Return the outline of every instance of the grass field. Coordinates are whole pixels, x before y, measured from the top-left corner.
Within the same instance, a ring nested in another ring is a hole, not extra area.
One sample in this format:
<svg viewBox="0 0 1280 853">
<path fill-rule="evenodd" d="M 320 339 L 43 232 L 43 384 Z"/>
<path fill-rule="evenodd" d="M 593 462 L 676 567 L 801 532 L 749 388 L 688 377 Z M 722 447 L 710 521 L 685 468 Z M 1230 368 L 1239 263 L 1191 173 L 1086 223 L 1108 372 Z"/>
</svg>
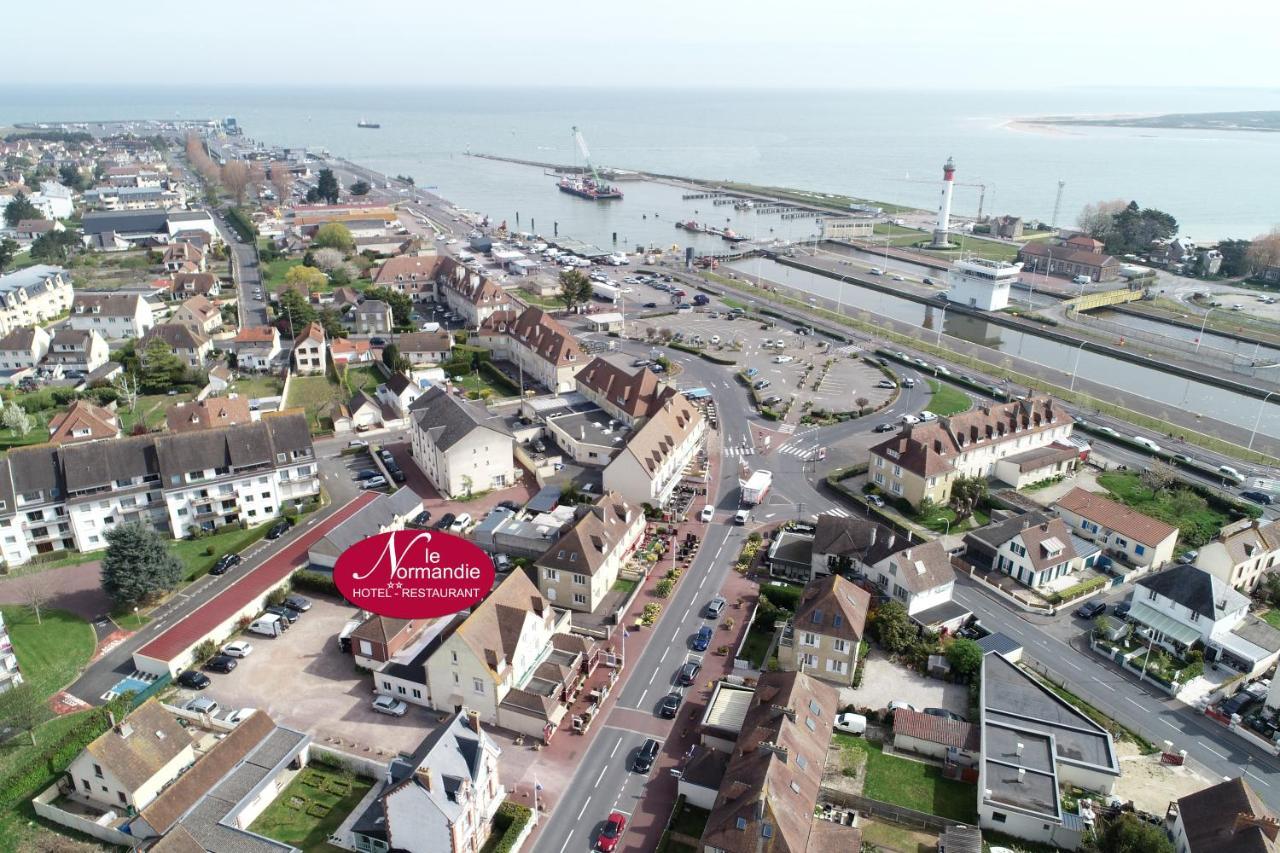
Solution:
<svg viewBox="0 0 1280 853">
<path fill-rule="evenodd" d="M 482 371 L 474 371 L 458 378 L 450 377 L 454 384 L 466 391 L 470 397 L 473 392 L 481 395 L 487 390 L 493 398 L 500 398 L 513 395 L 508 389 L 490 380 Z"/>
<path fill-rule="evenodd" d="M 332 427 L 328 408 L 335 402 L 345 402 L 347 396 L 342 388 L 333 384 L 324 376 L 313 376 L 299 377 L 295 376 L 290 383 L 289 396 L 285 403 L 287 408 L 301 407 L 305 409 L 308 422 L 313 430 Z"/>
<path fill-rule="evenodd" d="M 148 250 L 143 249 L 116 253 L 87 253 L 79 255 L 69 263 L 73 285 L 78 289 L 113 290 L 129 285 L 135 285 L 141 280 L 162 276 L 162 265 L 158 262 L 152 264 Z"/>
<path fill-rule="evenodd" d="M 837 733 L 832 740 L 840 748 L 846 769 L 864 764 L 866 768 L 863 796 L 968 823 L 976 823 L 976 792 L 974 786 L 942 777 L 938 767 L 883 754 L 881 745 L 863 738 Z"/>
<path fill-rule="evenodd" d="M 251 399 L 279 396 L 283 389 L 283 381 L 274 375 L 240 375 L 230 386 L 231 391 L 244 397 Z"/>
<path fill-rule="evenodd" d="M 93 654 L 96 644 L 93 628 L 82 619 L 64 611 L 49 609 L 42 611 L 39 623 L 27 607 L 6 605 L 2 609 L 5 623 L 25 682 L 29 684 L 42 696 L 51 696 L 75 679 Z"/>
<path fill-rule="evenodd" d="M 311 764 L 295 777 L 259 817 L 249 826 L 250 831 L 287 843 L 306 851 L 338 850 L 326 841 L 371 788 L 371 782 L 322 766 Z"/>
<path fill-rule="evenodd" d="M 225 530 L 196 540 L 180 540 L 173 542 L 169 550 L 181 559 L 186 567 L 184 578 L 188 580 L 194 579 L 206 573 L 222 555 L 229 553 L 237 553 L 262 538 L 271 526 L 264 524 L 242 530 L 237 526 L 232 526 Z M 212 556 L 205 553 L 211 546 L 215 552 Z"/>
<path fill-rule="evenodd" d="M 260 268 L 262 279 L 266 288 L 271 291 L 276 291 L 282 287 L 288 270 L 301 264 L 301 259 L 281 258 L 267 262 L 261 264 Z"/>
<path fill-rule="evenodd" d="M 138 396 L 135 407 L 120 406 L 118 410 L 122 433 L 127 436 L 137 423 L 145 423 L 148 429 L 155 430 L 165 425 L 165 411 L 173 405 L 194 400 L 195 393 L 172 395 L 163 394 Z"/>
<path fill-rule="evenodd" d="M 972 406 L 972 399 L 963 392 L 955 387 L 936 380 L 927 380 L 933 393 L 928 408 L 928 410 L 939 416 L 948 416 L 969 410 Z"/>
<path fill-rule="evenodd" d="M 375 394 L 377 387 L 386 381 L 378 368 L 370 364 L 362 366 L 349 368 L 346 373 L 346 383 L 351 395 L 360 390 L 365 390 L 371 394 Z"/>
<path fill-rule="evenodd" d="M 1180 532 L 1179 541 L 1189 547 L 1198 547 L 1211 539 L 1228 520 L 1228 516 L 1211 508 L 1205 499 L 1189 489 L 1176 486 L 1153 492 L 1142 483 L 1137 472 L 1108 472 L 1098 476 L 1097 481 L 1122 503 L 1142 513 L 1161 520 L 1178 528 Z"/>
</svg>

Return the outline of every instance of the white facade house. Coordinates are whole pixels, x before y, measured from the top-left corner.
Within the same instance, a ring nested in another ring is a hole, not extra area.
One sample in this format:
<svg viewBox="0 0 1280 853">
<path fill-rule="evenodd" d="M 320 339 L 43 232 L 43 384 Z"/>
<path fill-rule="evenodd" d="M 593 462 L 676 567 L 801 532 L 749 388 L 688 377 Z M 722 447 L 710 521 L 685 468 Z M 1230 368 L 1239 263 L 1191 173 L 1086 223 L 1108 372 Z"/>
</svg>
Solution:
<svg viewBox="0 0 1280 853">
<path fill-rule="evenodd" d="M 493 417 L 481 406 L 460 399 L 435 386 L 426 391 L 410 406 L 412 455 L 418 466 L 441 494 L 450 497 L 504 488 L 516 483 L 519 477 L 514 460 L 514 439 L 499 418 Z"/>
<path fill-rule="evenodd" d="M 195 761 L 193 742 L 174 717 L 157 701 L 153 699 L 144 703 L 88 745 L 69 765 L 66 772 L 77 796 L 102 808 L 115 809 L 121 812 L 140 811 L 156 799 L 162 789 Z"/>
<path fill-rule="evenodd" d="M 74 192 L 69 188 L 54 181 L 42 181 L 39 192 L 32 195 L 31 200 L 34 205 L 42 211 L 47 218 L 56 220 L 70 218 L 74 212 Z"/>
<path fill-rule="evenodd" d="M 39 325 L 51 320 L 67 311 L 72 306 L 73 290 L 69 275 L 63 268 L 49 265 L 36 265 L 0 276 L 0 335 L 8 334 L 15 329 Z"/>
<path fill-rule="evenodd" d="M 0 370 L 16 370 L 35 367 L 43 361 L 49 350 L 51 339 L 49 334 L 40 325 L 15 329 L 0 339 Z"/>
<path fill-rule="evenodd" d="M 949 553 L 941 540 L 934 541 L 904 548 L 881 559 L 865 569 L 868 579 L 887 595 L 903 604 L 909 615 L 915 618 L 951 602 L 955 583 L 955 572 L 951 565 Z"/>
<path fill-rule="evenodd" d="M 1269 523 L 1251 519 L 1245 519 L 1222 528 L 1218 538 L 1200 548 L 1195 564 L 1236 589 L 1246 593 L 1254 591 L 1262 580 L 1275 566 L 1280 553 L 1280 522 L 1273 521 Z"/>
<path fill-rule="evenodd" d="M 97 331 L 65 328 L 57 330 L 52 337 L 47 357 L 47 363 L 51 365 L 59 365 L 66 370 L 78 370 L 90 373 L 108 362 L 109 354 L 109 346 L 103 336 Z"/>
<path fill-rule="evenodd" d="M 95 331 L 109 341 L 142 338 L 155 324 L 154 312 L 149 302 L 140 293 L 97 291 L 78 291 L 74 294 L 68 325 L 73 329 L 80 331 Z"/>
<path fill-rule="evenodd" d="M 17 658 L 3 620 L 3 614 L 0 612 L 0 694 L 23 683 L 23 679 Z"/>
<path fill-rule="evenodd" d="M 1000 311 L 1008 306 L 1011 285 L 1018 280 L 1022 266 L 1021 262 L 1013 264 L 980 258 L 974 258 L 955 261 L 948 271 L 948 283 L 947 300 L 969 307 L 989 311 Z"/>
<path fill-rule="evenodd" d="M 603 474 L 604 490 L 615 492 L 632 503 L 658 506 L 666 502 L 680 480 L 684 470 L 695 457 L 707 430 L 706 419 L 700 411 L 682 395 L 670 397 L 631 438 L 624 449 L 605 467 Z"/>
<path fill-rule="evenodd" d="M 1157 569 L 1169 563 L 1173 558 L 1179 532 L 1177 528 L 1132 509 L 1105 496 L 1076 487 L 1058 499 L 1053 508 L 1067 525 L 1081 537 L 1097 544 L 1112 554 L 1138 568 Z"/>
<path fill-rule="evenodd" d="M 327 339 L 323 327 L 317 322 L 311 322 L 293 343 L 293 361 L 296 372 L 300 375 L 310 375 L 323 374 L 326 370 L 327 360 Z"/>
</svg>

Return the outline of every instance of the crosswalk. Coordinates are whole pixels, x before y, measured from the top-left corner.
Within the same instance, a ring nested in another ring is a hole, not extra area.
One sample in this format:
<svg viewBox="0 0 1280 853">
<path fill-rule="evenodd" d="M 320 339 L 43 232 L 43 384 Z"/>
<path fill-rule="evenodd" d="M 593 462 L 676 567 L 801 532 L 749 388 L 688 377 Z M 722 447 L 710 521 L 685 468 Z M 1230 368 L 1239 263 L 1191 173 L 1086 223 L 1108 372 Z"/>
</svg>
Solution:
<svg viewBox="0 0 1280 853">
<path fill-rule="evenodd" d="M 823 511 L 821 514 L 825 514 L 843 518 L 852 517 L 852 514 L 848 511 L 840 507 L 833 507 Z"/>
<path fill-rule="evenodd" d="M 778 431 L 785 434 L 789 434 L 794 433 L 796 429 L 796 425 L 791 423 L 783 423 L 778 427 Z"/>
<path fill-rule="evenodd" d="M 730 447 L 724 449 L 723 454 L 725 457 L 732 458 L 742 457 L 755 455 L 756 450 L 752 447 Z"/>
<path fill-rule="evenodd" d="M 848 355 L 857 353 L 861 351 L 861 347 L 854 344 L 848 344 L 835 350 L 835 354 L 840 355 Z"/>
</svg>

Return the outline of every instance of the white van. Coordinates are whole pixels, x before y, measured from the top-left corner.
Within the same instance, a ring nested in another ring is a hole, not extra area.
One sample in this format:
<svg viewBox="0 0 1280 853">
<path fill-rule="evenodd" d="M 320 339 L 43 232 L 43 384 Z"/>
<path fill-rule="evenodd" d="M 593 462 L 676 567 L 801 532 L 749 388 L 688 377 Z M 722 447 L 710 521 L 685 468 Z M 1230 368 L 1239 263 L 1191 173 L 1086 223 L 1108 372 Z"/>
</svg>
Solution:
<svg viewBox="0 0 1280 853">
<path fill-rule="evenodd" d="M 916 384 L 916 380 L 911 377 L 903 378 L 901 383 L 903 387 L 908 388 L 914 388 Z"/>
<path fill-rule="evenodd" d="M 750 519 L 750 509 L 739 509 L 735 514 L 734 519 L 734 523 L 738 525 L 745 525 Z"/>
<path fill-rule="evenodd" d="M 1140 436 L 1136 436 L 1131 440 L 1135 443 L 1153 452 L 1161 452 L 1161 447 L 1153 441 L 1145 437 Z"/>
<path fill-rule="evenodd" d="M 1243 482 L 1245 478 L 1241 475 L 1239 471 L 1228 465 L 1222 465 L 1218 467 L 1217 472 L 1222 476 L 1238 483 Z"/>
<path fill-rule="evenodd" d="M 1077 284 L 1086 285 L 1093 282 L 1091 276 L 1087 275 L 1076 275 L 1073 279 L 1073 283 Z"/>
<path fill-rule="evenodd" d="M 249 631 L 261 635 L 275 637 L 282 635 L 287 628 L 287 624 L 279 614 L 263 614 L 247 626 Z"/>
</svg>

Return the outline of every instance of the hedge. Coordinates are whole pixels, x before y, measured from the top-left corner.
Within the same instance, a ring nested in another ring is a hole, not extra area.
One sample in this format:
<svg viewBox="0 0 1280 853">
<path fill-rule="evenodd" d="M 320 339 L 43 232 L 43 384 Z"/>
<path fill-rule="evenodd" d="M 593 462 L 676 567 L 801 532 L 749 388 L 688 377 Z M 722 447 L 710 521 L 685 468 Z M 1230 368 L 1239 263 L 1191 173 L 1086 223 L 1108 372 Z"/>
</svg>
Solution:
<svg viewBox="0 0 1280 853">
<path fill-rule="evenodd" d="M 794 613 L 799 605 L 802 587 L 786 585 L 782 586 L 774 586 L 770 584 L 760 588 L 759 592 L 760 596 L 766 599 L 776 607 Z"/>
<path fill-rule="evenodd" d="M 480 372 L 491 380 L 494 384 L 506 389 L 512 394 L 517 395 L 521 392 L 519 386 L 493 364 L 487 360 L 480 363 Z"/>
<path fill-rule="evenodd" d="M 294 572 L 291 581 L 293 589 L 303 589 L 323 594 L 340 595 L 332 576 L 324 573 L 303 569 Z"/>
<path fill-rule="evenodd" d="M 117 698 L 107 705 L 88 712 L 85 720 L 69 730 L 59 739 L 46 744 L 19 769 L 0 781 L 0 810 L 11 808 L 53 782 L 90 743 L 111 727 L 110 713 L 114 713 L 118 719 L 123 717 L 131 706 L 130 697 L 126 695 Z"/>
<path fill-rule="evenodd" d="M 228 223 L 246 243 L 255 241 L 257 229 L 245 214 L 241 208 L 232 206 L 228 208 L 226 218 Z"/>
<path fill-rule="evenodd" d="M 1047 597 L 1054 604 L 1071 600 L 1077 597 L 1101 588 L 1105 586 L 1110 582 L 1108 578 L 1102 577 L 1095 577 L 1064 589 Z"/>
<path fill-rule="evenodd" d="M 495 828 L 501 831 L 501 836 L 499 842 L 493 849 L 495 853 L 511 853 L 525 826 L 532 819 L 532 811 L 528 807 L 505 800 L 499 807 L 494 818 Z"/>
</svg>

